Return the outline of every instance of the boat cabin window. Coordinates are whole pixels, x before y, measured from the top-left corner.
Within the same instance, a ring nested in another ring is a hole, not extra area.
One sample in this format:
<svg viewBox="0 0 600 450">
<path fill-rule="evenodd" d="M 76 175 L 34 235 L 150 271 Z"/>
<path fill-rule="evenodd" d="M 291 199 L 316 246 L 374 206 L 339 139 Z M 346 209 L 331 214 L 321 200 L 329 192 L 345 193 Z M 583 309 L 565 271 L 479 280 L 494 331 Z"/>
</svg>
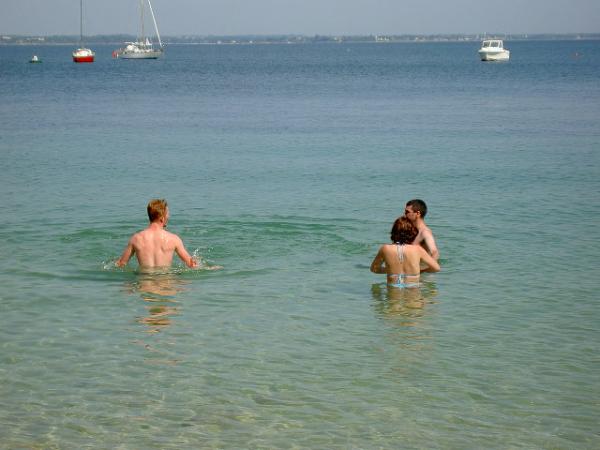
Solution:
<svg viewBox="0 0 600 450">
<path fill-rule="evenodd" d="M 490 42 L 488 41 L 484 41 L 483 45 L 484 49 L 485 47 L 489 47 L 490 46 Z"/>
<path fill-rule="evenodd" d="M 491 43 L 491 46 L 494 47 L 498 47 L 499 45 L 500 44 L 496 41 L 495 41 Z"/>
</svg>

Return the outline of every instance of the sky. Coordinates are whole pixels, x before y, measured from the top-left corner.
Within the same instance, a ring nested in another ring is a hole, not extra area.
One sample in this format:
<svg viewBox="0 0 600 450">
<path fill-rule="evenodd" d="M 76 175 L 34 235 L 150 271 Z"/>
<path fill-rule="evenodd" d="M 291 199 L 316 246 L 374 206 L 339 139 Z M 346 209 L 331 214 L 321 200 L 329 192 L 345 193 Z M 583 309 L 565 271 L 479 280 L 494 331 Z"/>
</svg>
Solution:
<svg viewBox="0 0 600 450">
<path fill-rule="evenodd" d="M 269 35 L 284 34 L 315 35 L 454 34 L 504 33 L 508 34 L 567 33 L 600 33 L 600 0 L 503 0 L 495 1 L 453 0 L 151 0 L 161 35 Z M 0 0 L 0 34 L 45 35 L 79 35 L 79 0 Z M 139 0 L 83 0 L 84 35 L 109 34 L 137 34 L 139 26 Z"/>
</svg>

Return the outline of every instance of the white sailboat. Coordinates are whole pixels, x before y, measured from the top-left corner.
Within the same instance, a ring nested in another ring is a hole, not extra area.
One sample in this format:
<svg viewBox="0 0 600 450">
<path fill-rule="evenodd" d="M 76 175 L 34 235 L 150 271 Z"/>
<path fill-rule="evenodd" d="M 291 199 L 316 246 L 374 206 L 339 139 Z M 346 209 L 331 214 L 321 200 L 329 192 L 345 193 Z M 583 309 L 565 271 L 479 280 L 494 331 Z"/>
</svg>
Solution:
<svg viewBox="0 0 600 450">
<path fill-rule="evenodd" d="M 140 9 L 141 33 L 136 42 L 125 42 L 125 47 L 114 51 L 112 56 L 115 58 L 128 59 L 156 59 L 163 55 L 164 49 L 160 36 L 156 20 L 150 0 L 140 0 Z M 151 40 L 145 36 L 144 25 L 145 2 L 147 2 L 151 15 L 158 43 L 158 48 L 154 46 Z"/>
</svg>

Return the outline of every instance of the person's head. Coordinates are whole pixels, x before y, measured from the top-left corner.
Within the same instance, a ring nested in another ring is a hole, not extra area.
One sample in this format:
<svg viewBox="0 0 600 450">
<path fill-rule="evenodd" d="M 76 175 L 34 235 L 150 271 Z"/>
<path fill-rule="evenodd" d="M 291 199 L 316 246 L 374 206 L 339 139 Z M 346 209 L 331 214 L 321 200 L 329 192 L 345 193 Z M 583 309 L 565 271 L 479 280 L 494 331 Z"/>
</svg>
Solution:
<svg viewBox="0 0 600 450">
<path fill-rule="evenodd" d="M 149 219 L 151 223 L 162 220 L 166 226 L 169 216 L 167 201 L 163 199 L 153 199 L 148 203 L 147 207 L 147 211 Z"/>
<path fill-rule="evenodd" d="M 419 218 L 424 219 L 427 213 L 427 207 L 424 201 L 419 199 L 414 199 L 407 202 L 405 208 L 404 215 L 412 221 L 414 222 Z"/>
<path fill-rule="evenodd" d="M 399 244 L 412 244 L 418 234 L 418 230 L 411 220 L 404 216 L 397 218 L 392 227 L 390 235 L 392 242 Z"/>
</svg>

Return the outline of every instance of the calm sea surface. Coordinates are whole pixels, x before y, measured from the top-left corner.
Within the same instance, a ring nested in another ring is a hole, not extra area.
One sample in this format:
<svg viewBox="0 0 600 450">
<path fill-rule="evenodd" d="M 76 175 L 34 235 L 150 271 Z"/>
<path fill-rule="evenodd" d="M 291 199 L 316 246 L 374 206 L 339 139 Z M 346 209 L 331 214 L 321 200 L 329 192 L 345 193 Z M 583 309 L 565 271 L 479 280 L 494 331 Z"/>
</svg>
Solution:
<svg viewBox="0 0 600 450">
<path fill-rule="evenodd" d="M 69 46 L 0 46 L 0 288 L 0 448 L 74 448 L 167 449 L 225 448 L 592 449 L 600 448 L 600 280 L 600 41 L 506 42 L 512 57 L 509 63 L 481 63 L 477 57 L 478 43 L 359 45 L 169 46 L 164 59 L 155 61 L 111 60 L 112 46 L 94 46 L 98 61 L 85 66 L 71 63 Z M 438 241 L 443 272 L 427 275 L 417 291 L 387 291 L 382 278 L 369 272 L 370 262 L 408 199 L 417 197 L 429 203 L 428 221 Z M 225 266 L 219 271 L 183 269 L 179 260 L 170 273 L 142 275 L 133 261 L 124 271 L 113 266 L 131 234 L 146 226 L 145 204 L 154 196 L 168 199 L 171 211 L 170 227 L 205 263 Z M 43 64 L 26 63 L 34 53 Z"/>
</svg>

